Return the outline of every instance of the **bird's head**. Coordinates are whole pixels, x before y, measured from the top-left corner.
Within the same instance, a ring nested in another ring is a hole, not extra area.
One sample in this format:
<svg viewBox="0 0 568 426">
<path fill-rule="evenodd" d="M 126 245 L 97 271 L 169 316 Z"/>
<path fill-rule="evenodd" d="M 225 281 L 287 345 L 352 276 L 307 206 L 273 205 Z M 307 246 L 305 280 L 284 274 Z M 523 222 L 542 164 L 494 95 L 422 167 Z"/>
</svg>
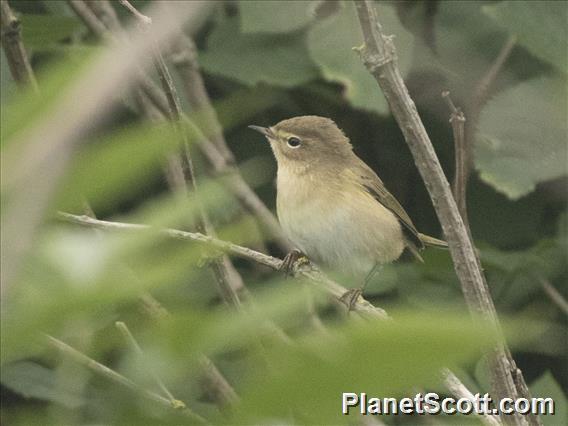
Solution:
<svg viewBox="0 0 568 426">
<path fill-rule="evenodd" d="M 330 167 L 341 166 L 352 154 L 352 147 L 349 140 L 331 119 L 317 116 L 300 116 L 284 120 L 271 127 L 250 126 L 248 127 L 263 134 L 270 143 L 279 166 L 290 166 L 299 167 L 325 165 Z"/>
</svg>

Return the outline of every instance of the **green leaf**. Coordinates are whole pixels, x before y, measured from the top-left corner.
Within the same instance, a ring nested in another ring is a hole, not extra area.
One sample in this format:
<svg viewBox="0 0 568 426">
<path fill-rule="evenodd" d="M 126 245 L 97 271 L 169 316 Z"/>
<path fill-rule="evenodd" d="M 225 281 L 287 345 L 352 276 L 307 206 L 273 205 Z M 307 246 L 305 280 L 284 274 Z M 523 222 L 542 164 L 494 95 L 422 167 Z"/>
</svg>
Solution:
<svg viewBox="0 0 568 426">
<path fill-rule="evenodd" d="M 244 33 L 255 33 L 259 32 L 272 33 L 286 33 L 294 31 L 304 27 L 313 19 L 313 10 L 318 2 L 308 1 L 284 1 L 280 0 L 274 1 L 265 1 L 247 0 L 239 2 L 240 15 L 241 21 L 241 28 Z"/>
<path fill-rule="evenodd" d="M 24 14 L 20 16 L 22 28 L 22 36 L 24 44 L 27 48 L 41 50 L 49 47 L 54 44 L 72 36 L 82 25 L 80 21 L 74 16 L 40 15 Z"/>
<path fill-rule="evenodd" d="M 556 67 L 561 72 L 566 73 L 568 48 L 566 40 L 568 39 L 568 28 L 566 19 L 568 12 L 567 3 L 563 1 L 540 1 L 536 2 L 510 1 L 504 1 L 482 7 L 483 12 L 509 31 L 518 37 L 518 42 L 526 48 L 535 56 Z"/>
<path fill-rule="evenodd" d="M 345 88 L 345 94 L 347 98 L 354 107 L 383 114 L 388 113 L 388 105 L 377 83 L 365 67 L 353 48 L 361 46 L 363 40 L 359 22 L 353 5 L 349 2 L 341 8 L 339 12 L 314 24 L 308 34 L 308 46 L 311 55 L 320 68 L 326 80 L 341 83 Z M 413 38 L 401 25 L 393 8 L 386 6 L 380 6 L 378 10 L 380 20 L 386 34 L 394 34 L 401 72 L 405 75 L 409 68 Z"/>
<path fill-rule="evenodd" d="M 547 371 L 534 382 L 530 387 L 531 393 L 534 398 L 552 398 L 554 401 L 554 406 L 555 410 L 553 415 L 542 415 L 541 420 L 545 426 L 556 426 L 564 423 L 568 417 L 568 401 L 561 387 L 550 372 L 551 371 Z"/>
<path fill-rule="evenodd" d="M 56 372 L 33 362 L 27 361 L 21 361 L 8 364 L 2 366 L 2 384 L 14 392 L 19 394 L 27 398 L 32 398 L 59 403 L 69 408 L 76 408 L 83 404 L 82 398 L 57 386 L 57 377 Z"/>
<path fill-rule="evenodd" d="M 566 81 L 547 78 L 539 78 L 522 83 L 496 96 L 486 107 L 481 114 L 478 139 L 475 149 L 475 164 L 480 173 L 480 178 L 511 199 L 516 199 L 533 191 L 538 183 L 566 175 L 566 164 L 567 148 L 566 97 L 562 95 L 566 89 Z"/>
<path fill-rule="evenodd" d="M 143 183 L 149 182 L 161 174 L 167 153 L 172 153 L 180 141 L 180 137 L 169 123 L 157 125 L 145 125 L 125 129 L 108 136 L 102 141 L 95 143 L 87 144 L 74 159 L 71 169 L 61 190 L 59 208 L 66 210 L 74 210 L 83 198 L 88 199 L 95 211 L 107 209 L 126 194 L 145 190 Z"/>
<path fill-rule="evenodd" d="M 301 31 L 288 34 L 244 34 L 239 32 L 238 18 L 231 18 L 222 23 L 218 23 L 209 38 L 207 44 L 207 50 L 200 55 L 200 63 L 207 72 L 228 78 L 250 86 L 263 82 L 277 86 L 291 87 L 305 83 L 318 77 L 318 70 L 309 57 L 304 41 L 304 35 Z"/>
<path fill-rule="evenodd" d="M 3 48 L 0 54 L 0 102 L 3 104 L 7 102 L 17 91 L 17 87 L 15 82 L 11 74 L 9 67 L 8 62 L 6 58 L 4 49 Z"/>
<path fill-rule="evenodd" d="M 260 373 L 249 385 L 243 395 L 242 415 L 245 423 L 258 423 L 254 416 L 265 416 L 269 418 L 279 418 L 293 412 L 307 424 L 337 424 L 350 423 L 354 417 L 341 414 L 341 392 L 365 392 L 370 396 L 377 397 L 406 395 L 415 387 L 438 387 L 440 370 L 444 366 L 452 367 L 469 360 L 490 342 L 481 324 L 476 325 L 467 318 L 441 315 L 412 315 L 399 313 L 393 322 L 382 322 L 372 321 L 328 331 L 325 335 L 312 335 L 294 345 L 279 348 L 270 352 L 270 374 Z"/>
</svg>

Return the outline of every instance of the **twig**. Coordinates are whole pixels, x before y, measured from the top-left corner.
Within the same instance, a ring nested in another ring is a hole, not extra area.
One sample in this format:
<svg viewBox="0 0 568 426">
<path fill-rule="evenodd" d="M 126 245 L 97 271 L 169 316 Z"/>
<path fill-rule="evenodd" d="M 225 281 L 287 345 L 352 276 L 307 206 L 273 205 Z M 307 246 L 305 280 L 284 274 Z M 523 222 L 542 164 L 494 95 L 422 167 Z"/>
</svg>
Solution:
<svg viewBox="0 0 568 426">
<path fill-rule="evenodd" d="M 232 243 L 201 234 L 171 229 L 160 229 L 160 233 L 174 239 L 198 242 L 235 256 L 255 262 L 278 271 L 283 261 L 278 259 Z M 151 230 L 152 228 L 147 225 L 105 221 L 94 219 L 88 216 L 80 216 L 67 213 L 59 212 L 58 217 L 67 222 L 82 226 L 111 231 L 136 231 Z M 321 289 L 337 299 L 341 303 L 346 303 L 342 297 L 347 290 L 339 284 L 326 277 L 323 273 L 313 266 L 300 268 L 298 275 L 307 279 Z M 360 297 L 356 302 L 353 310 L 363 315 L 381 320 L 391 320 L 386 312 Z M 467 389 L 449 369 L 442 372 L 444 377 L 449 376 L 446 383 L 461 384 L 460 390 Z M 167 315 L 167 311 L 155 307 L 154 300 L 146 301 L 149 311 L 158 315 Z M 211 361 L 204 357 L 199 361 L 204 368 L 211 366 Z M 224 382 L 214 389 L 224 389 Z M 232 390 L 224 393 L 229 395 L 234 394 Z M 235 393 L 234 399 L 239 400 Z M 449 385 L 448 390 L 453 392 Z"/>
<path fill-rule="evenodd" d="M 461 161 L 462 166 L 460 171 L 461 185 L 465 190 L 467 186 L 473 165 L 473 149 L 475 142 L 476 134 L 480 116 L 482 110 L 489 98 L 492 87 L 498 75 L 513 49 L 516 43 L 516 36 L 509 37 L 503 46 L 495 60 L 487 71 L 478 82 L 475 86 L 469 104 L 466 104 L 466 109 L 468 120 L 465 124 L 464 129 L 464 144 L 463 153 Z M 458 200 L 458 206 L 462 212 L 462 208 Z M 463 208 L 465 212 L 465 203 Z M 467 220 L 463 219 L 467 224 Z"/>
<path fill-rule="evenodd" d="M 122 335 L 124 339 L 130 346 L 139 358 L 142 359 L 145 357 L 143 351 L 125 323 L 121 321 L 115 322 L 115 326 L 119 331 Z M 176 399 L 163 382 L 160 377 L 156 374 L 154 370 L 149 367 L 148 366 L 148 370 L 154 380 L 163 393 L 167 396 L 172 406 L 178 408 L 185 408 L 186 406 L 184 402 Z"/>
<path fill-rule="evenodd" d="M 475 88 L 473 98 L 474 111 L 480 112 L 481 108 L 485 105 L 489 97 L 491 89 L 495 81 L 497 76 L 516 45 L 517 37 L 511 34 L 501 49 L 498 55 L 484 76 L 480 79 Z"/>
<path fill-rule="evenodd" d="M 9 202 L 4 205 L 1 217 L 2 225 L 2 252 L 1 285 L 4 292 L 19 275 L 22 262 L 36 236 L 35 231 L 39 225 L 76 146 L 94 126 L 111 113 L 116 97 L 117 90 L 127 88 L 131 82 L 133 71 L 146 63 L 148 54 L 148 36 L 134 33 L 128 46 L 120 44 L 104 51 L 79 78 L 69 83 L 60 99 L 23 132 L 14 135 L 10 144 L 4 144 L 2 155 L 2 194 L 8 194 Z M 169 13 L 158 12 L 155 36 L 161 44 L 172 37 L 178 30 Z M 192 22 L 203 11 L 204 4 L 200 2 L 176 3 L 177 18 Z M 6 297 L 3 293 L 2 301 L 4 308 Z M 153 10 L 158 6 L 152 5 Z"/>
<path fill-rule="evenodd" d="M 446 368 L 442 370 L 443 376 L 443 380 L 446 387 L 451 393 L 459 398 L 464 398 L 471 401 L 475 400 L 474 396 L 465 386 L 453 372 Z M 502 424 L 498 416 L 491 414 L 485 414 L 480 416 L 480 420 L 487 426 L 501 426 Z"/>
<path fill-rule="evenodd" d="M 197 188 L 193 164 L 190 152 L 187 130 L 182 123 L 182 112 L 178 94 L 174 86 L 173 81 L 162 55 L 156 44 L 153 50 L 154 64 L 158 74 L 165 94 L 168 101 L 169 111 L 169 118 L 175 125 L 182 140 L 184 167 L 180 168 L 179 163 L 169 163 L 175 165 L 174 173 L 184 172 L 185 180 L 193 192 L 197 194 Z M 225 302 L 232 306 L 240 307 L 240 300 L 237 291 L 244 287 L 241 277 L 233 267 L 229 258 L 224 256 L 220 259 L 214 259 L 211 265 L 212 270 L 219 286 L 219 290 Z M 200 202 L 199 204 L 200 219 L 196 228 L 200 231 L 210 235 L 214 235 L 214 230 Z M 151 20 L 139 12 L 126 0 L 120 0 L 121 4 L 126 7 L 144 25 L 151 25 Z M 205 140 L 204 136 L 198 140 Z M 192 128 L 193 132 L 199 129 Z"/>
<path fill-rule="evenodd" d="M 469 223 L 467 213 L 467 201 L 466 196 L 469 168 L 467 164 L 469 160 L 467 156 L 468 150 L 466 146 L 465 135 L 465 124 L 466 120 L 465 116 L 461 110 L 455 106 L 450 96 L 450 91 L 443 91 L 442 96 L 448 105 L 451 112 L 449 121 L 452 127 L 454 143 L 455 171 L 454 180 L 452 190 L 454 198 L 463 221 L 466 228 L 469 229 Z"/>
<path fill-rule="evenodd" d="M 228 253 L 234 256 L 250 260 L 275 270 L 280 270 L 282 260 L 247 248 L 203 234 L 172 229 L 162 229 L 157 231 L 173 239 L 193 241 L 218 249 L 221 253 Z M 135 231 L 151 230 L 151 226 L 140 224 L 132 224 L 99 220 L 86 216 L 82 216 L 59 212 L 58 217 L 64 221 L 87 227 L 108 230 Z M 346 291 L 344 287 L 328 278 L 323 273 L 313 266 L 309 266 L 300 269 L 297 275 L 307 278 L 339 300 Z M 386 320 L 388 316 L 385 311 L 360 298 L 356 304 L 354 310 L 363 314 Z"/>
<path fill-rule="evenodd" d="M 214 168 L 217 173 L 223 176 L 222 182 L 236 197 L 245 208 L 258 219 L 263 228 L 268 234 L 279 246 L 284 251 L 289 252 L 292 248 L 287 240 L 283 235 L 276 218 L 241 176 L 237 168 L 231 166 L 230 162 L 208 138 L 202 138 L 198 146 L 201 151 Z M 167 117 L 169 109 L 167 99 L 156 85 L 144 74 L 138 74 L 138 78 L 141 90 L 159 111 Z M 78 16 L 93 33 L 102 39 L 115 38 L 104 27 L 93 22 L 93 18 L 97 17 L 87 8 L 82 0 L 68 0 L 70 5 Z M 184 122 L 189 123 L 189 118 L 184 115 Z"/>
<path fill-rule="evenodd" d="M 105 377 L 110 380 L 127 388 L 140 395 L 167 407 L 172 408 L 186 416 L 195 422 L 201 424 L 209 424 L 206 420 L 185 406 L 173 405 L 170 400 L 159 395 L 140 386 L 131 380 L 102 364 L 94 360 L 86 355 L 63 342 L 51 336 L 46 335 L 48 343 L 64 355 L 69 357 L 79 364 L 83 365 L 95 373 Z"/>
<path fill-rule="evenodd" d="M 542 277 L 538 277 L 539 281 L 544 291 L 551 301 L 557 305 L 564 314 L 568 315 L 568 302 L 562 295 L 549 281 Z"/>
<path fill-rule="evenodd" d="M 240 399 L 233 388 L 211 360 L 206 355 L 200 354 L 198 360 L 203 377 L 203 384 L 205 392 L 215 401 L 220 409 L 224 409 L 232 406 L 238 403 Z M 167 309 L 162 306 L 151 294 L 145 293 L 140 298 L 147 314 L 157 322 L 169 316 L 170 314 Z"/>
<path fill-rule="evenodd" d="M 21 86 L 31 86 L 34 91 L 38 93 L 39 89 L 21 37 L 21 25 L 19 20 L 13 13 L 7 1 L 8 0 L 0 0 L 1 16 L 1 37 L 2 43 L 9 67 L 12 75 L 17 84 Z"/>
<path fill-rule="evenodd" d="M 400 73 L 392 37 L 385 36 L 376 16 L 373 3 L 369 0 L 355 2 L 357 13 L 364 37 L 364 46 L 361 50 L 361 57 L 369 72 L 374 76 L 381 88 L 410 149 L 416 164 L 428 190 L 448 243 L 456 272 L 461 284 L 465 299 L 471 312 L 487 317 L 496 331 L 501 331 L 494 306 L 472 243 L 434 149 Z M 495 398 L 501 399 L 506 397 L 517 398 L 526 396 L 516 382 L 524 381 L 507 348 L 501 343 L 497 343 L 491 362 L 491 372 Z M 503 415 L 503 421 L 525 426 L 529 420 L 532 424 L 538 424 L 538 419 L 515 415 L 508 417 Z"/>
<path fill-rule="evenodd" d="M 120 4 L 127 8 L 137 19 L 141 21 L 142 24 L 148 25 L 152 23 L 152 19 L 149 17 L 141 13 L 126 0 L 119 0 Z"/>
</svg>

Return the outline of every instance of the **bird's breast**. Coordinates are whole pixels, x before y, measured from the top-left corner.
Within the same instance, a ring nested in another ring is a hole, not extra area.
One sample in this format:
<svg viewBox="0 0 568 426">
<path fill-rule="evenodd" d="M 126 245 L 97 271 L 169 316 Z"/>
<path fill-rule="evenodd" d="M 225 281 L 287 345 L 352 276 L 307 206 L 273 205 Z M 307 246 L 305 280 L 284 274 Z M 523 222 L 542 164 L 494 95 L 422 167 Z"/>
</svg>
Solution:
<svg viewBox="0 0 568 426">
<path fill-rule="evenodd" d="M 367 273 L 374 264 L 391 262 L 399 257 L 404 247 L 401 226 L 394 214 L 384 207 L 365 191 L 340 179 L 336 176 L 318 176 L 310 172 L 299 177 L 288 171 L 279 169 L 277 187 L 277 208 L 280 224 L 291 242 L 318 264 L 351 273 Z"/>
</svg>

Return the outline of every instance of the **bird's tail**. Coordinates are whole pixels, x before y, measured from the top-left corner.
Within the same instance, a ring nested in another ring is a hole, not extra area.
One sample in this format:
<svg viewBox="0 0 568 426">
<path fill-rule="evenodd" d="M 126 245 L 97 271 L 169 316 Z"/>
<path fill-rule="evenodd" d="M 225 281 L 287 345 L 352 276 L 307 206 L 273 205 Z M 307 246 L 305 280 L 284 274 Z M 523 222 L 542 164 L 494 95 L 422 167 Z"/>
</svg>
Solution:
<svg viewBox="0 0 568 426">
<path fill-rule="evenodd" d="M 425 246 L 428 246 L 438 248 L 442 248 L 447 249 L 448 245 L 445 241 L 420 233 L 418 235 L 420 239 Z"/>
</svg>

